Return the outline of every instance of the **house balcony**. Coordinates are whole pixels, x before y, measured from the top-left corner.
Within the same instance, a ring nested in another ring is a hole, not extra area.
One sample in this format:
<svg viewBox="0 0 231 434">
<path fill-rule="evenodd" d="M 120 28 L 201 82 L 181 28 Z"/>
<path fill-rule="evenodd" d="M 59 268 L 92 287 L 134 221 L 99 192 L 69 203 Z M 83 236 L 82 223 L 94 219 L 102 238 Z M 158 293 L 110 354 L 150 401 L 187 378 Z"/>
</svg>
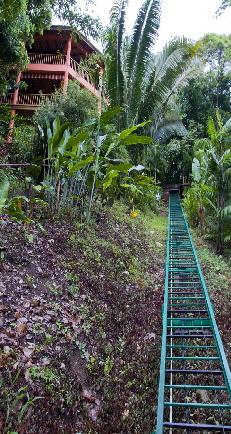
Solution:
<svg viewBox="0 0 231 434">
<path fill-rule="evenodd" d="M 28 55 L 30 62 L 27 66 L 27 70 L 24 74 L 33 78 L 33 74 L 40 73 L 48 73 L 57 75 L 58 74 L 64 74 L 67 70 L 69 78 L 76 79 L 80 84 L 82 86 L 90 90 L 94 94 L 98 97 L 99 95 L 98 91 L 95 86 L 90 77 L 90 74 L 73 59 L 71 57 L 68 66 L 66 60 L 66 55 L 51 54 L 29 53 Z"/>
<path fill-rule="evenodd" d="M 35 64 L 39 65 L 43 64 L 50 65 L 66 65 L 66 55 L 43 54 L 31 53 L 29 53 L 28 55 L 30 62 L 30 64 Z M 74 60 L 74 59 L 70 58 L 69 67 L 75 71 L 76 72 L 89 83 L 93 84 L 91 82 L 89 73 Z M 29 66 L 28 64 L 28 69 L 30 69 Z"/>
<path fill-rule="evenodd" d="M 4 96 L 0 98 L 0 104 L 5 105 L 3 104 L 8 104 L 10 105 L 12 109 L 29 109 L 27 110 L 35 109 L 42 101 L 47 100 L 51 100 L 53 96 L 52 94 L 41 94 L 43 93 L 35 94 L 18 94 L 17 100 L 15 104 L 13 104 L 13 98 L 14 94 L 13 93 L 9 93 Z"/>
<path fill-rule="evenodd" d="M 99 97 L 99 92 L 95 87 L 93 82 L 91 81 L 90 74 L 73 59 L 71 57 L 68 66 L 66 60 L 66 55 L 31 53 L 28 54 L 30 62 L 27 66 L 26 70 L 21 73 L 21 81 L 40 83 L 36 86 L 38 91 L 40 86 L 42 90 L 49 90 L 48 88 L 44 89 L 45 81 L 53 82 L 54 86 L 58 87 L 58 84 L 63 82 L 66 71 L 69 79 L 76 79 L 80 84 L 80 86 L 86 88 L 97 97 Z M 52 99 L 52 91 L 49 93 L 22 93 L 18 92 L 13 104 L 13 93 L 9 93 L 4 96 L 0 97 L 0 105 L 7 104 L 13 109 L 35 110 L 38 105 L 45 99 Z"/>
</svg>

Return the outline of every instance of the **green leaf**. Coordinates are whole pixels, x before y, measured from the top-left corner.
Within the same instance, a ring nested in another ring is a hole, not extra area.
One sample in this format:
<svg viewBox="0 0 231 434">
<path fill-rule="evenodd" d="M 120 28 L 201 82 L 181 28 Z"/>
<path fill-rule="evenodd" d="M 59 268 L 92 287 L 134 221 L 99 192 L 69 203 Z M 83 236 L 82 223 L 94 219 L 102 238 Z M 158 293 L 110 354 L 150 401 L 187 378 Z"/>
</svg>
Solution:
<svg viewBox="0 0 231 434">
<path fill-rule="evenodd" d="M 78 196 L 76 195 L 70 195 L 66 197 L 69 198 L 67 199 L 72 198 L 80 200 L 82 199 Z"/>
<path fill-rule="evenodd" d="M 111 170 L 105 177 L 105 179 L 103 183 L 103 191 L 105 191 L 112 183 L 113 178 L 117 177 L 119 174 L 120 173 L 116 170 Z"/>
<path fill-rule="evenodd" d="M 127 171 L 131 170 L 132 166 L 128 163 L 120 163 L 122 164 L 114 165 L 109 165 L 106 170 L 108 172 L 112 170 L 117 170 L 119 172 L 129 172 Z"/>
<path fill-rule="evenodd" d="M 49 182 L 45 180 L 41 183 L 43 187 L 47 190 L 54 190 L 54 187 L 49 183 L 51 182 Z"/>
<path fill-rule="evenodd" d="M 201 175 L 200 164 L 197 158 L 194 158 L 192 164 L 192 175 L 193 177 L 196 182 L 199 182 L 201 178 Z"/>
<path fill-rule="evenodd" d="M 29 199 L 25 196 L 16 196 L 14 197 L 9 200 L 13 203 L 16 203 L 24 201 L 25 202 L 29 202 Z"/>
<path fill-rule="evenodd" d="M 33 185 L 32 187 L 35 191 L 40 192 L 43 188 L 43 186 L 41 185 Z"/>
<path fill-rule="evenodd" d="M 34 238 L 33 234 L 29 234 L 28 237 L 28 239 L 29 243 L 33 243 L 34 242 Z"/>
<path fill-rule="evenodd" d="M 154 141 L 153 140 L 153 139 L 149 137 L 145 136 L 140 136 L 136 134 L 131 134 L 133 135 L 130 135 L 123 140 L 122 140 L 121 144 L 128 146 L 126 145 L 141 144 L 148 144 Z"/>
<path fill-rule="evenodd" d="M 79 169 L 84 167 L 89 164 L 89 163 L 93 161 L 94 157 L 92 156 L 90 156 L 90 157 L 75 164 L 74 165 L 69 171 L 69 173 L 70 175 L 74 173 L 79 170 Z"/>
<path fill-rule="evenodd" d="M 13 203 L 6 207 L 5 212 L 5 213 L 10 215 L 13 219 L 21 221 L 21 220 L 27 223 L 31 223 L 32 220 L 26 216 L 22 210 Z"/>
<path fill-rule="evenodd" d="M 122 111 L 122 107 L 116 106 L 118 107 L 114 107 L 101 114 L 100 119 L 100 125 L 102 126 L 108 123 L 111 118 L 116 115 Z"/>
<path fill-rule="evenodd" d="M 30 203 L 33 203 L 42 205 L 47 206 L 48 204 L 47 202 L 37 197 L 36 197 L 32 199 L 31 198 Z"/>
<path fill-rule="evenodd" d="M 231 212 L 231 205 L 229 205 L 225 207 L 224 208 L 222 211 L 222 215 L 225 217 L 230 216 Z"/>
<path fill-rule="evenodd" d="M 72 149 L 72 152 L 75 154 L 77 151 L 77 145 L 85 140 L 89 137 L 89 134 L 86 132 L 82 132 L 78 134 L 77 135 L 77 136 L 73 137 L 75 136 L 70 137 L 66 144 L 66 149 Z"/>
<path fill-rule="evenodd" d="M 36 221 L 36 224 L 41 231 L 44 235 L 47 235 L 47 231 L 46 230 L 42 225 L 40 222 Z"/>
<path fill-rule="evenodd" d="M 70 123 L 66 122 L 60 126 L 60 121 L 59 117 L 55 117 L 57 118 L 53 121 L 53 135 L 49 127 L 47 131 L 48 139 L 48 154 L 49 158 L 57 152 L 63 153 L 65 148 L 66 143 L 70 137 L 70 133 L 68 129 Z"/>
<path fill-rule="evenodd" d="M 70 131 L 67 129 L 66 128 L 63 132 L 62 137 L 61 136 L 59 144 L 57 148 L 57 152 L 58 152 L 62 155 L 64 154 L 67 146 L 67 144 L 70 138 Z"/>
<path fill-rule="evenodd" d="M 6 176 L 0 184 L 0 213 L 1 211 L 1 210 L 5 204 L 6 200 L 7 200 L 9 187 L 9 182 L 7 177 Z"/>
<path fill-rule="evenodd" d="M 52 125 L 53 127 L 53 135 L 57 134 L 59 129 L 60 129 L 60 118 L 58 115 L 54 120 Z"/>
<path fill-rule="evenodd" d="M 119 144 L 115 142 L 112 142 L 109 146 L 105 155 L 105 157 L 107 157 L 113 148 Z"/>
<path fill-rule="evenodd" d="M 119 139 L 123 139 L 129 135 L 138 128 L 141 127 L 142 127 L 148 123 L 152 121 L 151 120 L 147 120 L 149 121 L 146 121 L 140 124 L 134 126 L 128 129 L 123 130 L 120 134 L 118 138 Z"/>
</svg>

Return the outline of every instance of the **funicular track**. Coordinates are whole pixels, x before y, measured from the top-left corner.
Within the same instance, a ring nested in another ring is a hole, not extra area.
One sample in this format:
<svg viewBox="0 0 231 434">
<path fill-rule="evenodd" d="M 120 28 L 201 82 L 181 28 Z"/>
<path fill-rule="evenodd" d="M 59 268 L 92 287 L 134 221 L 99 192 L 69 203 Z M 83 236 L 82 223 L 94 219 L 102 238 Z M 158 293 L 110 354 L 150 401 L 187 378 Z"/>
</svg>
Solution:
<svg viewBox="0 0 231 434">
<path fill-rule="evenodd" d="M 200 267 L 180 202 L 178 194 L 172 193 L 169 200 L 169 214 L 166 265 L 165 290 L 163 310 L 163 327 L 159 390 L 156 430 L 156 434 L 168 433 L 172 434 L 223 433 L 231 432 L 231 375 L 207 291 Z"/>
</svg>

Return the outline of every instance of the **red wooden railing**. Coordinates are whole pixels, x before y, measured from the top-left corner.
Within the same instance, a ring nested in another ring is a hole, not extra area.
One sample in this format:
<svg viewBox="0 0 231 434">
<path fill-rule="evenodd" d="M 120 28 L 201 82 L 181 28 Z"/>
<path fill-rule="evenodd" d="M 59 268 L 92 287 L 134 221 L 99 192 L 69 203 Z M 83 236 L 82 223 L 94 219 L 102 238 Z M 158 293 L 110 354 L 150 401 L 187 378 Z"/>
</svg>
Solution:
<svg viewBox="0 0 231 434">
<path fill-rule="evenodd" d="M 30 53 L 28 55 L 31 64 L 47 64 L 64 65 L 66 62 L 66 56 L 64 55 L 50 54 Z"/>
<path fill-rule="evenodd" d="M 42 99 L 51 99 L 53 95 L 49 94 L 18 94 L 18 96 L 16 104 L 23 105 L 38 105 L 41 103 Z M 0 98 L 0 104 L 12 104 L 13 98 L 13 93 L 10 93 Z"/>
<path fill-rule="evenodd" d="M 64 55 L 51 54 L 29 53 L 28 56 L 30 60 L 30 63 L 35 64 L 48 64 L 61 65 L 65 65 L 66 61 L 66 56 Z M 74 60 L 74 59 L 70 58 L 70 62 L 69 66 L 90 84 L 95 85 L 91 82 L 89 73 Z"/>
</svg>

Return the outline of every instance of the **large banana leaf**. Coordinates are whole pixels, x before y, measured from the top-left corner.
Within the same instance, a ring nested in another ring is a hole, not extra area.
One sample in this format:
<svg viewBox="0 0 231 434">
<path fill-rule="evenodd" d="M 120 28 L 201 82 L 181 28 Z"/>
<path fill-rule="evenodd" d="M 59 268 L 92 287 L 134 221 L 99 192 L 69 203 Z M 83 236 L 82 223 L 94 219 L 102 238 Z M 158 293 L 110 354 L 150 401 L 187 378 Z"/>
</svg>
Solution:
<svg viewBox="0 0 231 434">
<path fill-rule="evenodd" d="M 4 206 L 8 197 L 9 183 L 8 178 L 6 177 L 1 181 L 0 186 L 0 213 Z"/>
</svg>

